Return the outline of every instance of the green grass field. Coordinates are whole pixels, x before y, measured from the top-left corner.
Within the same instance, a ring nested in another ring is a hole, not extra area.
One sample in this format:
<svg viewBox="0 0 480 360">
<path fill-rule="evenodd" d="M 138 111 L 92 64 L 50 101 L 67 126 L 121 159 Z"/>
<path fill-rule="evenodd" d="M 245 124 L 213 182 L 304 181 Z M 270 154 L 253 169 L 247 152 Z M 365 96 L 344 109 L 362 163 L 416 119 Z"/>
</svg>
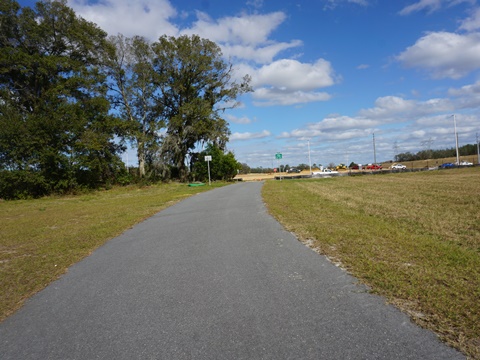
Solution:
<svg viewBox="0 0 480 360">
<path fill-rule="evenodd" d="M 34 200 L 0 202 L 0 321 L 20 307 L 26 299 L 46 286 L 65 272 L 69 266 L 77 262 L 110 239 L 137 223 L 149 217 L 159 211 L 191 195 L 225 185 L 225 183 L 212 183 L 212 186 L 190 187 L 184 184 L 171 183 L 167 184 L 140 188 L 136 187 L 115 188 L 107 191 L 100 191 L 78 196 L 64 197 L 50 197 Z"/>
<path fill-rule="evenodd" d="M 464 169 L 365 176 L 277 181 L 267 181 L 263 189 L 263 197 L 270 211 L 288 229 L 370 286 L 373 292 L 381 295 L 411 315 L 416 322 L 437 332 L 445 341 L 461 350 L 472 358 L 480 358 L 480 167 Z M 50 197 L 36 200 L 0 202 L 0 319 L 3 319 L 21 306 L 24 300 L 43 288 L 66 271 L 69 266 L 85 257 L 108 240 L 162 209 L 198 192 L 225 185 L 221 183 L 202 187 L 188 187 L 179 183 L 141 188 L 135 187 L 118 188 L 73 197 Z"/>
<path fill-rule="evenodd" d="M 267 181 L 263 189 L 263 196 L 271 213 L 289 230 L 371 287 L 373 292 L 385 296 L 389 301 L 405 311 L 420 325 L 434 330 L 445 341 L 472 357 L 480 360 L 480 168 L 473 168 L 411 173 L 319 179 L 276 181 Z"/>
</svg>

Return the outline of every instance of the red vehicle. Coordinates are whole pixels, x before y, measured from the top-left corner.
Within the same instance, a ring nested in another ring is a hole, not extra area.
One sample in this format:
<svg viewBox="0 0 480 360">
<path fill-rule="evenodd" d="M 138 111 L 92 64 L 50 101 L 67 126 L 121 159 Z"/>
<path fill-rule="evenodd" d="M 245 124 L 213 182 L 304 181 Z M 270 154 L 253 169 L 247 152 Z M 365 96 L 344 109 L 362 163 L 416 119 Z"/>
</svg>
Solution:
<svg viewBox="0 0 480 360">
<path fill-rule="evenodd" d="M 368 164 L 366 168 L 370 170 L 377 170 L 382 169 L 382 166 L 378 164 Z"/>
</svg>

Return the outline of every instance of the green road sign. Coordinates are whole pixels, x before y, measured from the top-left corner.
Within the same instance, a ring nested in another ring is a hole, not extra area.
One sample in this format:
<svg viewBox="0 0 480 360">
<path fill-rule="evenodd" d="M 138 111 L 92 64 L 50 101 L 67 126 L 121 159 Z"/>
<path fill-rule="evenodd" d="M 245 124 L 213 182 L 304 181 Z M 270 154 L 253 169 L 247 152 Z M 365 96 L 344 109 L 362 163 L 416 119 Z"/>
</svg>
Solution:
<svg viewBox="0 0 480 360">
<path fill-rule="evenodd" d="M 281 153 L 277 153 L 275 156 L 275 157 L 277 160 L 282 159 L 282 154 Z"/>
</svg>

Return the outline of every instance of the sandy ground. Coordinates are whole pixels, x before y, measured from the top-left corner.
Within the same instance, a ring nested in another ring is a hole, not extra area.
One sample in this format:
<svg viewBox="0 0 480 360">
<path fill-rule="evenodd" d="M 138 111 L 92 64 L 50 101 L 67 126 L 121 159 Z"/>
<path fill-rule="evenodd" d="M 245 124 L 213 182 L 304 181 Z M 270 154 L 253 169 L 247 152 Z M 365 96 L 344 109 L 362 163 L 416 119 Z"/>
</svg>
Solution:
<svg viewBox="0 0 480 360">
<path fill-rule="evenodd" d="M 281 173 L 256 173 L 244 174 L 240 174 L 234 177 L 234 180 L 243 181 L 260 181 L 268 179 L 272 179 L 277 176 L 287 177 L 291 176 L 302 175 L 309 175 L 311 171 L 307 170 L 305 170 L 299 173 L 295 173 L 291 174 L 283 172 Z"/>
<path fill-rule="evenodd" d="M 267 179 L 272 179 L 279 174 L 275 173 L 251 173 L 249 174 L 240 174 L 234 177 L 234 180 L 243 181 L 261 181 Z"/>
</svg>

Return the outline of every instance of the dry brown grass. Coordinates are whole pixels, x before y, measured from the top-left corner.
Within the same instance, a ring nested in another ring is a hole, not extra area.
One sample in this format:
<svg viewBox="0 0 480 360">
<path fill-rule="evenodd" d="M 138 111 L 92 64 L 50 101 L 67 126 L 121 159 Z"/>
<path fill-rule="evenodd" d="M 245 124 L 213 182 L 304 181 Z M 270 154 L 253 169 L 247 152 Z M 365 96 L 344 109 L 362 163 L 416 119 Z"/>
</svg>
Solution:
<svg viewBox="0 0 480 360">
<path fill-rule="evenodd" d="M 314 246 L 333 260 L 339 262 L 356 276 L 371 286 L 374 292 L 381 294 L 410 314 L 421 325 L 434 330 L 448 343 L 460 349 L 473 358 L 480 358 L 480 168 L 470 168 L 439 171 L 311 180 L 268 181 L 264 187 L 263 194 L 270 210 L 288 229 L 296 233 L 303 239 L 309 239 Z"/>
</svg>

